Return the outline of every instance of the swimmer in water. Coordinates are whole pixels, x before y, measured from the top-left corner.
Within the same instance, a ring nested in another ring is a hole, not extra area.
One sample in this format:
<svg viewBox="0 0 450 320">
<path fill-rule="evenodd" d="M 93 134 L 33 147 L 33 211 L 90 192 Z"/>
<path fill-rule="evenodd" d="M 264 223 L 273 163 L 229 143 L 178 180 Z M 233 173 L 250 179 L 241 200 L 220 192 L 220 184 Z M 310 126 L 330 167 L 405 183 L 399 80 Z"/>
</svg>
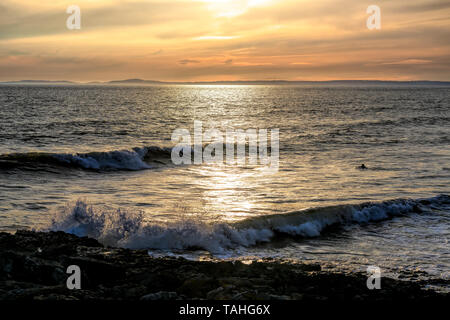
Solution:
<svg viewBox="0 0 450 320">
<path fill-rule="evenodd" d="M 362 164 L 359 168 L 363 170 L 365 169 L 369 169 L 364 165 L 366 164 Z"/>
</svg>

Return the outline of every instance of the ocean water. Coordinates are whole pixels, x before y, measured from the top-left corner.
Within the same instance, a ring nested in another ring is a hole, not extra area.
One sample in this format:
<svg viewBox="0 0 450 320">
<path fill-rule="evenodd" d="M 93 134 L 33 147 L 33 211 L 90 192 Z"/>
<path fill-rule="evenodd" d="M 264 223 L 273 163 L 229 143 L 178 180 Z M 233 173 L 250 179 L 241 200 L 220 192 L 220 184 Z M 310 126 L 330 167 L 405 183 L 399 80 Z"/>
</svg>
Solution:
<svg viewBox="0 0 450 320">
<path fill-rule="evenodd" d="M 450 275 L 450 103 L 450 88 L 426 86 L 206 86 L 170 85 L 137 87 L 127 86 L 2 85 L 0 92 L 0 230 L 10 232 L 20 229 L 59 230 L 94 237 L 106 244 L 134 248 L 144 248 L 154 255 L 175 254 L 197 259 L 254 259 L 271 257 L 291 261 L 317 261 L 328 267 L 348 271 L 365 271 L 368 265 L 379 266 L 384 274 L 416 280 L 431 279 L 441 288 L 448 287 Z M 202 121 L 204 129 L 279 129 L 279 171 L 265 170 L 264 165 L 197 164 L 177 166 L 171 163 L 172 134 L 175 129 L 186 128 L 192 133 L 194 120 Z M 368 167 L 364 171 L 358 167 L 363 163 Z"/>
</svg>

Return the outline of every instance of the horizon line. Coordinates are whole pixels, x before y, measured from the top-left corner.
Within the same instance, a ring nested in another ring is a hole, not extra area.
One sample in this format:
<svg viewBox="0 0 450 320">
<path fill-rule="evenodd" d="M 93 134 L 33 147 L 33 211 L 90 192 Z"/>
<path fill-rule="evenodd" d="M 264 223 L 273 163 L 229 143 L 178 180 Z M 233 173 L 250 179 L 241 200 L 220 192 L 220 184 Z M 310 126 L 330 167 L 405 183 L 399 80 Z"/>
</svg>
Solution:
<svg viewBox="0 0 450 320">
<path fill-rule="evenodd" d="M 317 80 L 284 80 L 280 79 L 266 80 L 227 80 L 199 81 L 173 81 L 151 80 L 136 78 L 131 78 L 127 79 L 117 80 L 95 81 L 97 80 L 89 81 L 57 80 L 51 80 L 37 79 L 39 80 L 30 79 L 14 80 L 0 81 L 0 84 L 35 84 L 39 83 L 48 84 L 65 84 L 80 85 L 105 84 L 105 85 L 124 84 L 188 84 L 259 84 L 308 84 L 344 83 L 388 83 L 398 84 L 402 83 L 407 84 L 421 83 L 425 84 L 429 83 L 444 84 L 450 84 L 450 80 L 379 80 L 353 79 Z"/>
</svg>

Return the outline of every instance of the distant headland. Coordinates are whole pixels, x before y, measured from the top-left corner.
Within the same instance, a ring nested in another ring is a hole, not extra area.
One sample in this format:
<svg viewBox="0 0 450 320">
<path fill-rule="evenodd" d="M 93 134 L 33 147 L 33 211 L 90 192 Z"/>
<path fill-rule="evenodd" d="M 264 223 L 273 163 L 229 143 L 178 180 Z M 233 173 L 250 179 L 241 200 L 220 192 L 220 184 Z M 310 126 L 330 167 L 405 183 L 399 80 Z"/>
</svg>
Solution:
<svg viewBox="0 0 450 320">
<path fill-rule="evenodd" d="M 450 86 L 450 81 L 435 81 L 427 80 L 405 81 L 371 80 L 340 80 L 318 81 L 300 81 L 278 80 L 256 80 L 222 81 L 165 81 L 136 79 L 127 79 L 123 80 L 99 81 L 83 82 L 79 82 L 63 80 L 58 80 L 54 81 L 50 80 L 32 80 L 2 81 L 0 84 L 41 84 L 64 85 L 335 85 L 340 86 L 350 85 L 393 86 L 399 85 L 428 86 Z"/>
</svg>

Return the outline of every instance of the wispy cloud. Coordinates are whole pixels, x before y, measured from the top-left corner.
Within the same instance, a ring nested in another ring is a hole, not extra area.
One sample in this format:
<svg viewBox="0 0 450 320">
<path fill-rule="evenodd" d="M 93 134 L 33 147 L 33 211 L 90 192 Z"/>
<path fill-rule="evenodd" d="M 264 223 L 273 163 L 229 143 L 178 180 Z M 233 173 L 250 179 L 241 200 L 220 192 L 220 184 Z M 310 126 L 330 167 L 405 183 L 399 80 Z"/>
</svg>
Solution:
<svg viewBox="0 0 450 320">
<path fill-rule="evenodd" d="M 405 59 L 405 60 L 389 62 L 381 63 L 384 65 L 412 65 L 423 64 L 427 64 L 432 62 L 432 60 L 418 59 Z"/>
<path fill-rule="evenodd" d="M 182 59 L 184 60 L 180 60 L 179 63 L 180 64 L 184 65 L 189 64 L 195 64 L 200 63 L 200 61 L 191 59 Z"/>
<path fill-rule="evenodd" d="M 194 40 L 228 40 L 237 38 L 237 36 L 202 36 L 198 37 L 195 37 Z"/>
<path fill-rule="evenodd" d="M 382 30 L 370 32 L 366 27 L 368 3 L 357 0 L 215 0 L 76 0 L 2 0 L 0 4 L 0 80 L 36 79 L 105 80 L 132 77 L 172 80 L 303 79 L 308 80 L 343 79 L 424 79 L 450 80 L 450 3 L 446 0 L 411 0 L 407 2 L 389 1 L 380 3 L 382 14 Z M 64 9 L 75 3 L 80 6 L 82 15 L 82 29 L 75 31 L 67 30 L 65 23 L 68 15 Z"/>
</svg>

